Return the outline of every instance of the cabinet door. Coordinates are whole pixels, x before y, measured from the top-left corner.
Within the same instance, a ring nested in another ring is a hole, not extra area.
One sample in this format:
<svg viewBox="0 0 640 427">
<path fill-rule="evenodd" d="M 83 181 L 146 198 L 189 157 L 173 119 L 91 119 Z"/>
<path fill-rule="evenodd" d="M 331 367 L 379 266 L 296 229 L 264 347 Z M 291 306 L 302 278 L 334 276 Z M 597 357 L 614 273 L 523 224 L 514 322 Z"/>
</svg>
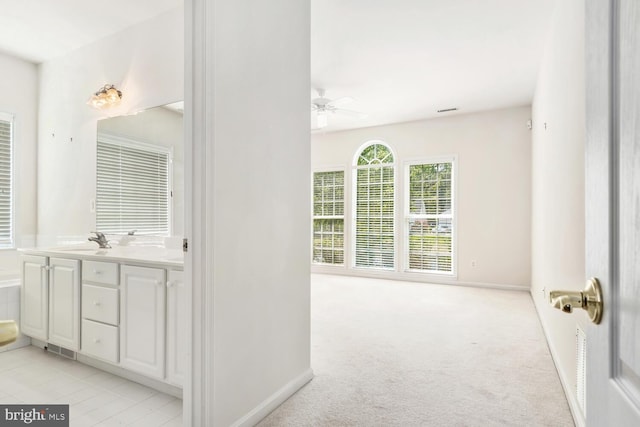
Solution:
<svg viewBox="0 0 640 427">
<path fill-rule="evenodd" d="M 165 269 L 128 266 L 121 266 L 120 317 L 120 362 L 122 367 L 153 377 L 160 379 L 164 378 L 165 344 Z"/>
<path fill-rule="evenodd" d="M 22 278 L 21 297 L 21 332 L 30 337 L 45 341 L 48 339 L 48 292 L 47 257 L 41 256 L 23 255 L 21 263 L 21 274 Z"/>
<path fill-rule="evenodd" d="M 178 386 L 183 386 L 185 372 L 187 352 L 186 325 L 187 318 L 186 295 L 186 291 L 183 276 L 183 271 L 172 270 L 168 272 L 167 289 L 167 370 L 166 377 L 167 381 Z"/>
<path fill-rule="evenodd" d="M 50 258 L 49 263 L 49 342 L 74 351 L 79 351 L 80 307 L 80 260 Z"/>
</svg>

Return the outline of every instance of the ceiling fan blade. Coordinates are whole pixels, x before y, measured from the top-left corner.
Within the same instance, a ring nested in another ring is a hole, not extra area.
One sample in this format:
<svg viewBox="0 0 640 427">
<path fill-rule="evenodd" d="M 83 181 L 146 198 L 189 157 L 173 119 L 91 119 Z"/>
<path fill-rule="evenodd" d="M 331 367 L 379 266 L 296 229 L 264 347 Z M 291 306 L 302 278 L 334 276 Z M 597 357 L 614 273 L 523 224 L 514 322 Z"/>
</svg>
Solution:
<svg viewBox="0 0 640 427">
<path fill-rule="evenodd" d="M 369 116 L 365 113 L 349 110 L 337 108 L 336 109 L 332 110 L 333 112 L 347 116 L 363 119 Z"/>
<path fill-rule="evenodd" d="M 335 107 L 338 107 L 342 105 L 346 105 L 353 102 L 354 100 L 353 98 L 349 97 L 342 97 L 331 101 L 329 104 Z"/>
</svg>

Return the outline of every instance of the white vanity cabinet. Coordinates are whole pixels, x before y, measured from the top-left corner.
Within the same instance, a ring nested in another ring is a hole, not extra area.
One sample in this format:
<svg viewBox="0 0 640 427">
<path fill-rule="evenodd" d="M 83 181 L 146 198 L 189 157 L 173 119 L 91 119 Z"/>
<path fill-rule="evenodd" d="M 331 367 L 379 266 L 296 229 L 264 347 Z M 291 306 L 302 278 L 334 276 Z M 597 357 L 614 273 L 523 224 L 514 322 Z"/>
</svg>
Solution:
<svg viewBox="0 0 640 427">
<path fill-rule="evenodd" d="M 159 379 L 164 379 L 165 357 L 165 311 L 166 295 L 165 288 L 166 284 L 165 269 L 124 265 L 121 267 L 120 294 L 120 363 L 122 367 Z"/>
<path fill-rule="evenodd" d="M 86 260 L 82 264 L 82 332 L 81 349 L 83 354 L 94 357 L 113 363 L 118 363 L 119 355 L 119 307 L 118 288 L 119 282 L 118 263 Z"/>
<path fill-rule="evenodd" d="M 21 332 L 26 335 L 44 341 L 48 340 L 48 276 L 47 272 L 48 262 L 48 257 L 44 256 L 28 255 L 23 255 L 21 262 L 21 275 L 22 279 L 21 294 Z"/>
<path fill-rule="evenodd" d="M 80 279 L 80 264 L 78 260 L 29 255 L 24 255 L 22 259 L 21 320 L 21 329 L 24 334 L 37 339 L 75 351 L 79 349 L 80 334 L 79 315 L 80 293 L 79 287 Z"/>
<path fill-rule="evenodd" d="M 186 292 L 183 271 L 175 270 L 169 270 L 167 282 L 167 296 L 166 325 L 167 329 L 166 362 L 166 380 L 171 384 L 182 387 L 186 368 L 186 359 L 187 339 L 186 335 L 187 321 L 189 317 L 186 302 Z"/>
<path fill-rule="evenodd" d="M 80 341 L 80 261 L 72 259 L 50 258 L 48 267 L 49 275 L 49 331 L 48 342 L 78 352 Z"/>
<path fill-rule="evenodd" d="M 190 314 L 186 305 L 187 292 L 181 263 L 173 261 L 179 257 L 170 252 L 166 260 L 146 259 L 139 260 L 124 257 L 88 255 L 86 251 L 52 250 L 25 251 L 22 256 L 21 332 L 39 341 L 38 345 L 53 344 L 76 352 L 78 360 L 119 375 L 137 377 L 133 373 L 141 374 L 154 380 L 160 387 L 181 388 L 185 378 L 187 355 L 187 327 Z M 112 248 L 112 253 L 124 250 Z"/>
</svg>

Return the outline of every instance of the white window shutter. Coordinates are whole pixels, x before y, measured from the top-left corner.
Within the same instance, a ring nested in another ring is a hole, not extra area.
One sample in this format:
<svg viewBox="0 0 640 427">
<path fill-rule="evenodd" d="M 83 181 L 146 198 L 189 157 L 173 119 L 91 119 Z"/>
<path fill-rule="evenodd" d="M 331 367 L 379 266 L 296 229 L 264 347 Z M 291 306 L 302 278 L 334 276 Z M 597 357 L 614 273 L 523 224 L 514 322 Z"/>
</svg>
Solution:
<svg viewBox="0 0 640 427">
<path fill-rule="evenodd" d="M 344 265 L 344 171 L 325 171 L 313 173 L 313 248 L 312 263 L 317 264 Z"/>
<path fill-rule="evenodd" d="M 13 231 L 12 192 L 12 168 L 13 122 L 13 116 L 1 113 L 0 116 L 0 248 L 7 248 L 13 246 Z"/>
<path fill-rule="evenodd" d="M 388 148 L 380 143 L 367 146 L 360 154 L 355 169 L 356 176 L 355 231 L 355 266 L 364 268 L 381 269 L 395 269 L 395 222 L 394 218 L 395 202 L 395 190 L 393 156 Z"/>
<path fill-rule="evenodd" d="M 409 182 L 407 191 L 408 203 L 408 211 L 406 215 L 408 258 L 407 262 L 408 270 L 413 271 L 440 273 L 453 273 L 454 202 L 453 197 L 453 162 L 429 163 L 413 164 L 408 166 Z"/>
</svg>

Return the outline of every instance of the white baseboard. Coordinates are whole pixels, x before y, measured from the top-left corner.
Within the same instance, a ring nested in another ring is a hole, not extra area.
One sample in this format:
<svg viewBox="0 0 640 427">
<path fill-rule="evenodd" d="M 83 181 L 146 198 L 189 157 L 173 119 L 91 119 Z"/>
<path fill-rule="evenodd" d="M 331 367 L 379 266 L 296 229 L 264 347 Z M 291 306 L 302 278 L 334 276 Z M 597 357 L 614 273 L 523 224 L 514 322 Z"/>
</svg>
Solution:
<svg viewBox="0 0 640 427">
<path fill-rule="evenodd" d="M 121 368 L 110 363 L 101 361 L 76 352 L 76 361 L 83 364 L 88 365 L 112 374 L 143 385 L 178 398 L 182 399 L 183 393 L 182 389 L 164 382 Z M 31 345 L 43 349 L 47 346 L 47 343 L 36 339 L 31 339 Z"/>
<path fill-rule="evenodd" d="M 7 287 L 21 287 L 21 281 L 20 277 L 19 272 L 4 271 L 0 271 L 0 288 Z"/>
<path fill-rule="evenodd" d="M 311 274 L 318 274 L 367 278 L 386 280 L 406 281 L 430 284 L 460 286 L 489 289 L 517 291 L 530 292 L 530 286 L 511 284 L 501 284 L 480 282 L 462 281 L 452 278 L 448 278 L 444 276 L 432 275 L 427 275 L 419 273 L 395 272 L 373 272 L 332 267 L 313 266 L 311 270 Z"/>
<path fill-rule="evenodd" d="M 313 373 L 312 369 L 308 369 L 299 376 L 288 383 L 265 400 L 244 416 L 236 421 L 230 426 L 234 427 L 250 427 L 254 426 L 279 406 L 306 384 L 313 379 Z"/>
<path fill-rule="evenodd" d="M 565 395 L 567 399 L 572 416 L 576 427 L 586 427 L 586 422 L 575 393 L 569 381 L 565 372 L 556 361 L 558 359 L 554 344 L 550 339 L 550 335 L 548 333 L 548 328 L 544 320 L 540 314 L 535 298 L 532 296 L 533 303 L 539 320 L 551 355 Z"/>
<path fill-rule="evenodd" d="M 181 388 L 169 384 L 162 381 L 147 377 L 143 375 L 99 360 L 76 352 L 77 361 L 126 379 L 154 389 L 166 394 L 182 399 L 183 394 Z"/>
</svg>

